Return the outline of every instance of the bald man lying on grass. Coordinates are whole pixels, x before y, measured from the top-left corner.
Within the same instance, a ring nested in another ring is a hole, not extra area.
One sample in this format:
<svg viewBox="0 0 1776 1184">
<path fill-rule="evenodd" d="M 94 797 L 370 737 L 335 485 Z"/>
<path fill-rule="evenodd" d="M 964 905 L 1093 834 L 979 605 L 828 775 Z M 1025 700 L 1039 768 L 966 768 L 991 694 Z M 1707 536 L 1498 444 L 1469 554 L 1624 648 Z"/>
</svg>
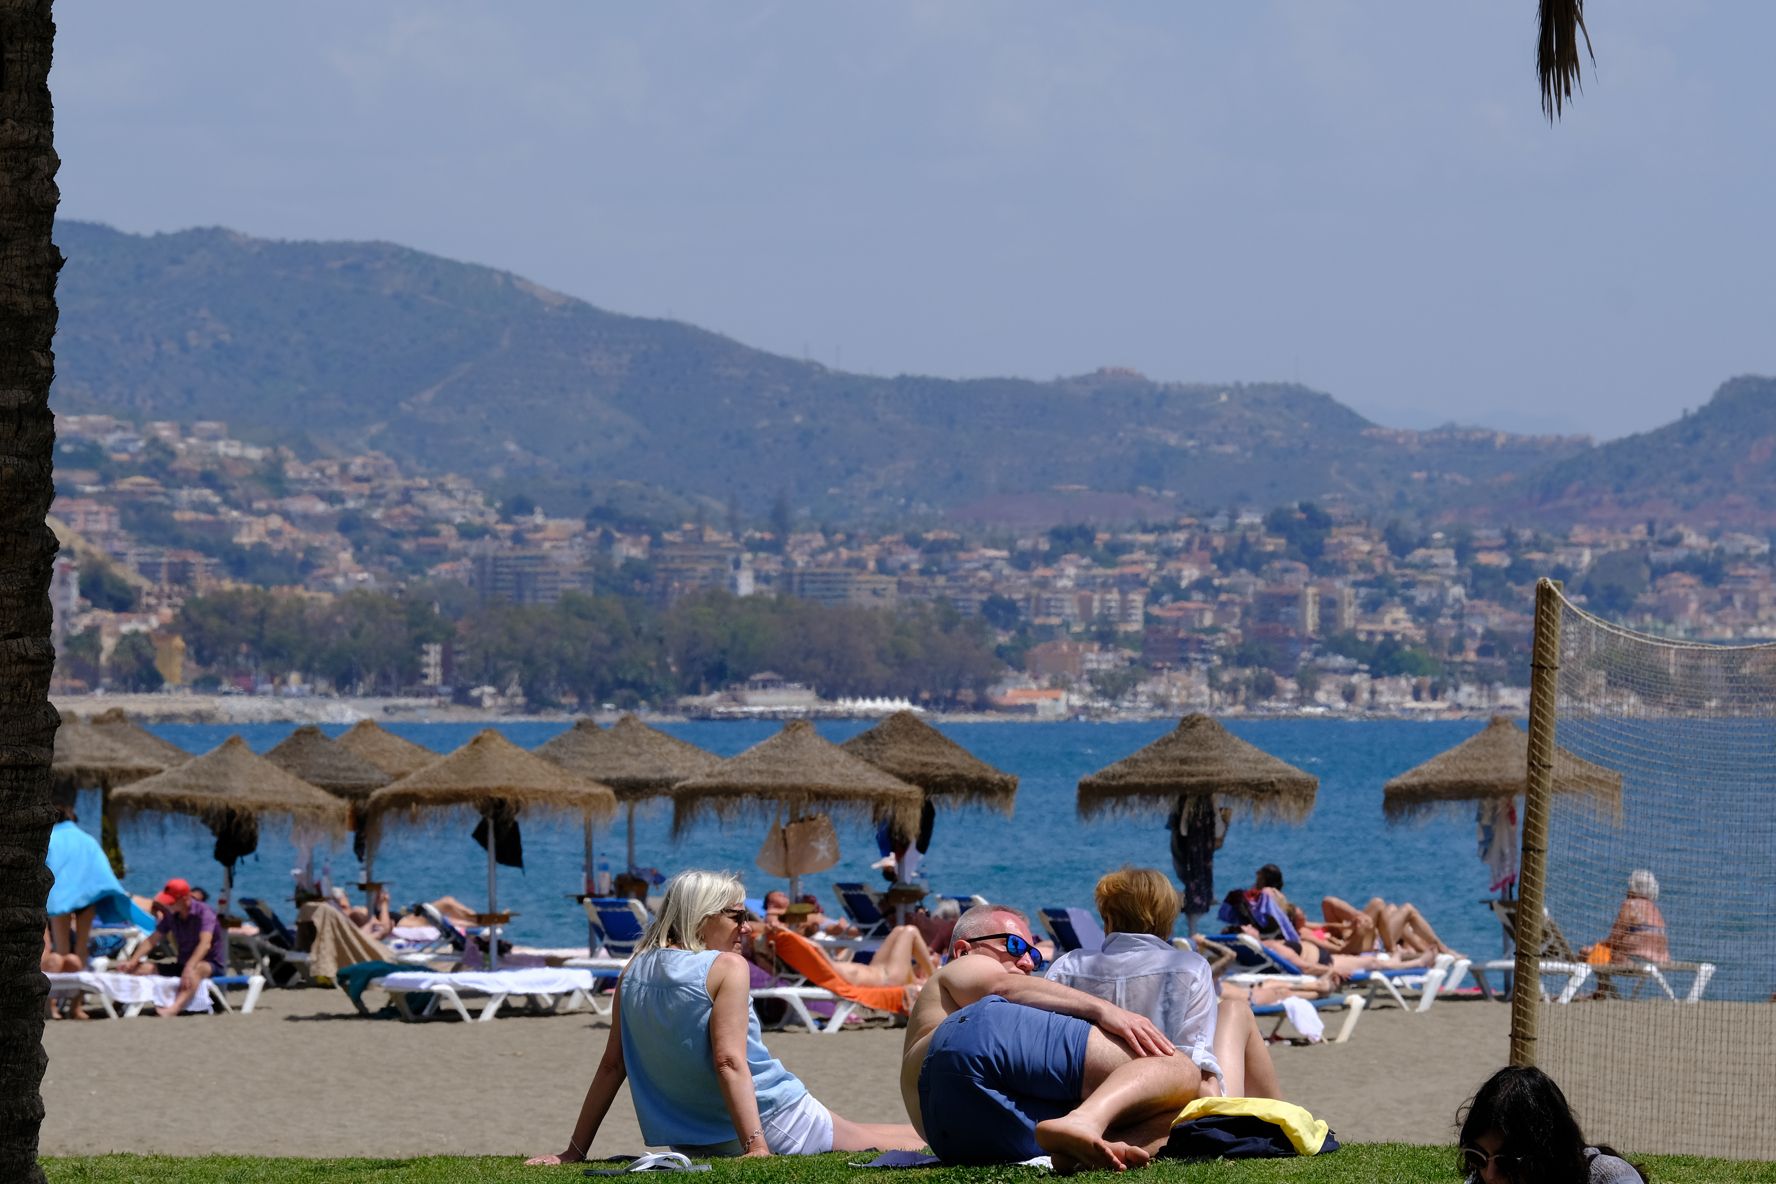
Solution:
<svg viewBox="0 0 1776 1184">
<path fill-rule="evenodd" d="M 1010 1163 L 1048 1154 L 1059 1172 L 1144 1166 L 1164 1143 L 1177 1113 L 1203 1089 L 1203 1074 L 1149 1019 L 1077 990 L 1034 976 L 1040 960 L 1027 917 L 1001 904 L 970 908 L 957 923 L 950 948 L 951 960 L 926 984 L 910 1017 L 903 1054 L 901 1090 L 911 1122 L 939 1157 L 951 1163 Z"/>
</svg>

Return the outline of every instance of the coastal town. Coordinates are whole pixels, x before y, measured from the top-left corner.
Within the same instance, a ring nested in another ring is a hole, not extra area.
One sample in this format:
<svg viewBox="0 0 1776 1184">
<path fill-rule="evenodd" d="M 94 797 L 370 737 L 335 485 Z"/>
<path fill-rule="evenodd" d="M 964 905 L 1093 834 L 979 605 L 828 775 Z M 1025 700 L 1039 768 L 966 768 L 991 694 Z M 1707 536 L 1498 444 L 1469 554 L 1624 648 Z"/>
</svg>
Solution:
<svg viewBox="0 0 1776 1184">
<path fill-rule="evenodd" d="M 730 683 L 643 706 L 695 714 L 796 714 L 902 704 L 1048 718 L 1225 711 L 1422 714 L 1522 711 L 1527 691 L 1531 584 L 1541 574 L 1564 580 L 1569 594 L 1614 621 L 1670 636 L 1722 642 L 1776 637 L 1776 599 L 1767 536 L 1663 522 L 1537 530 L 1375 518 L 1332 504 L 1235 507 L 1133 527 L 941 525 L 889 530 L 825 525 L 777 504 L 763 523 L 718 510 L 669 530 L 595 508 L 582 516 L 559 516 L 520 493 L 502 499 L 466 475 L 410 472 L 380 452 L 313 457 L 236 438 L 221 421 L 131 423 L 109 415 L 64 415 L 58 420 L 57 493 L 51 516 L 63 544 L 53 586 L 60 694 L 175 689 L 270 695 L 404 694 L 512 711 L 539 705 L 522 679 L 468 686 L 448 628 L 418 645 L 401 673 L 342 681 L 295 669 L 236 669 L 188 651 L 187 604 L 235 589 L 260 589 L 313 606 L 340 597 L 454 587 L 470 605 L 554 606 L 569 596 L 620 596 L 666 610 L 691 598 L 792 598 L 812 605 L 958 619 L 994 656 L 997 668 L 973 690 L 853 688 L 843 697 L 768 670 L 735 670 Z"/>
</svg>

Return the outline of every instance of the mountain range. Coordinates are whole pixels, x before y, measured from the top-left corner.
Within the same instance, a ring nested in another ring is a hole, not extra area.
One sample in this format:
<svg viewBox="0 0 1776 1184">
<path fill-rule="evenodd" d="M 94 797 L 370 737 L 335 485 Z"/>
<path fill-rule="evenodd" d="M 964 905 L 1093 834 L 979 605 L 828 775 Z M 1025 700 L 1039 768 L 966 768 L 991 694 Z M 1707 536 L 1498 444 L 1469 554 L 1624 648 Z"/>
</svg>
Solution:
<svg viewBox="0 0 1776 1184">
<path fill-rule="evenodd" d="M 378 449 L 421 471 L 467 473 L 498 493 L 527 492 L 554 514 L 603 508 L 664 518 L 725 504 L 756 520 L 780 497 L 799 512 L 838 522 L 963 518 L 1011 523 L 1134 517 L 1309 499 L 1365 511 L 1481 519 L 1501 514 L 1552 521 L 1706 512 L 1743 525 L 1776 520 L 1776 382 L 1749 378 L 1730 382 L 1706 408 L 1660 430 L 1595 448 L 1583 437 L 1520 436 L 1473 427 L 1415 431 L 1379 427 L 1326 394 L 1292 384 L 1164 384 L 1120 368 L 1051 381 L 860 375 L 775 355 L 682 322 L 619 315 L 504 272 L 384 243 L 268 241 L 217 228 L 138 237 L 92 223 L 62 221 L 55 405 L 61 412 L 105 412 L 136 421 L 224 419 L 236 435 L 313 454 Z"/>
</svg>

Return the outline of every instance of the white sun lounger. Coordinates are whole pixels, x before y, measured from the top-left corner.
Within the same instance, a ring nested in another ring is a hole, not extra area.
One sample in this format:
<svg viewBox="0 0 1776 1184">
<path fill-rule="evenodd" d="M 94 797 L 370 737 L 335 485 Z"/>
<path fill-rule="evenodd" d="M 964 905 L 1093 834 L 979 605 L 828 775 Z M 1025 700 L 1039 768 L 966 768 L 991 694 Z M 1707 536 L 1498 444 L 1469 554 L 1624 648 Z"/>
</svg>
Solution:
<svg viewBox="0 0 1776 1184">
<path fill-rule="evenodd" d="M 51 998 L 68 997 L 82 992 L 95 997 L 110 1018 L 132 1018 L 148 1007 L 170 1007 L 177 994 L 179 980 L 175 977 L 156 975 L 137 975 L 88 971 L 84 972 L 48 974 Z M 265 985 L 264 977 L 256 974 L 225 979 L 221 982 L 206 979 L 206 990 L 198 993 L 187 1007 L 186 1012 L 209 1013 L 219 1004 L 223 1011 L 233 1012 L 224 989 L 224 985 L 244 985 L 248 990 L 240 1008 L 242 1014 L 251 1014 Z"/>
<path fill-rule="evenodd" d="M 609 1014 L 610 1004 L 593 993 L 596 974 L 588 969 L 548 968 L 440 973 L 418 971 L 390 973 L 371 983 L 388 992 L 405 1020 L 430 1019 L 442 1005 L 452 1008 L 465 1022 L 488 1022 L 495 1018 L 501 1006 L 512 997 L 526 997 L 535 1008 L 547 999 L 547 1011 L 574 1010 L 584 1005 L 600 1015 Z M 407 992 L 430 992 L 434 997 L 419 1015 L 412 1014 L 406 1001 Z M 463 996 L 487 998 L 479 1016 L 471 1015 Z"/>
</svg>

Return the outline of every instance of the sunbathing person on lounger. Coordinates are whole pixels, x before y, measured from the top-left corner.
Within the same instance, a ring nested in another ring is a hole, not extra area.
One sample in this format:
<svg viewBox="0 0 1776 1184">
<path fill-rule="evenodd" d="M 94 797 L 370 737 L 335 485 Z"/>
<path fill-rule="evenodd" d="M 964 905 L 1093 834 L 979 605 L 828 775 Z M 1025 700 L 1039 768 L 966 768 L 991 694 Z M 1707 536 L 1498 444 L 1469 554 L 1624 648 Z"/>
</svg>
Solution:
<svg viewBox="0 0 1776 1184">
<path fill-rule="evenodd" d="M 828 1110 L 765 1048 L 750 1000 L 749 973 L 739 949 L 752 928 L 740 880 L 720 872 L 686 871 L 668 881 L 663 902 L 619 980 L 611 1012 L 609 1037 L 564 1152 L 530 1159 L 533 1165 L 584 1161 L 618 1091 L 627 1080 L 643 1137 L 650 1146 L 669 1145 L 688 1154 L 761 1156 L 883 1149 L 918 1150 L 923 1142 L 912 1126 L 853 1122 Z"/>
<path fill-rule="evenodd" d="M 1410 903 L 1391 903 L 1373 896 L 1361 911 L 1335 895 L 1322 898 L 1323 929 L 1328 932 L 1324 942 L 1338 947 L 1338 952 L 1355 954 L 1367 952 L 1377 947 L 1397 956 L 1413 957 L 1427 953 L 1455 953 L 1441 939 L 1417 907 Z"/>
<path fill-rule="evenodd" d="M 1125 868 L 1099 879 L 1094 895 L 1107 937 L 1100 951 L 1074 950 L 1061 955 L 1047 971 L 1047 979 L 1079 989 L 1146 1016 L 1204 1072 L 1203 1095 L 1281 1097 L 1274 1066 L 1245 994 L 1231 990 L 1219 995 L 1210 964 L 1198 953 L 1175 948 L 1170 941 L 1179 913 L 1179 894 L 1165 874 L 1157 869 Z"/>
<path fill-rule="evenodd" d="M 838 937 L 855 937 L 860 931 L 844 919 L 833 919 L 820 910 L 816 897 L 806 893 L 798 903 L 812 910 L 786 915 L 792 904 L 786 892 L 776 890 L 766 894 L 763 899 L 765 923 L 773 925 L 784 925 L 807 937 L 815 937 L 823 934 Z"/>
<path fill-rule="evenodd" d="M 1008 906 L 988 904 L 969 909 L 957 923 L 949 960 L 923 990 L 909 1020 L 901 1073 L 901 1093 L 909 1115 L 939 1157 L 956 1163 L 1003 1163 L 1050 1155 L 1058 1171 L 1143 1166 L 1163 1143 L 1179 1110 L 1202 1090 L 1204 1072 L 1147 1018 L 1089 994 L 1035 976 L 1034 940 L 1026 916 Z"/>
<path fill-rule="evenodd" d="M 848 982 L 860 986 L 904 986 L 921 984 L 936 971 L 935 957 L 916 927 L 906 925 L 897 927 L 884 937 L 868 963 L 836 959 L 817 943 L 812 943 L 837 974 Z M 768 912 L 763 921 L 768 942 L 776 931 L 799 934 L 799 929 L 775 921 Z"/>
</svg>

